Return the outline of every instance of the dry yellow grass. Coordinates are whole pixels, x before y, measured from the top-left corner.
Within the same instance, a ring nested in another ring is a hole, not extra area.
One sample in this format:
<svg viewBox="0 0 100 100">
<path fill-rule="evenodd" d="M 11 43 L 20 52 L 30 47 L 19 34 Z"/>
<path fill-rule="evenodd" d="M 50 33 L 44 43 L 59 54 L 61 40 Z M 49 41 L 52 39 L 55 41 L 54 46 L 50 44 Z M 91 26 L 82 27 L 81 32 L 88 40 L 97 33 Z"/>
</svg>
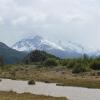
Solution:
<svg viewBox="0 0 100 100">
<path fill-rule="evenodd" d="M 90 72 L 86 73 L 76 74 L 72 74 L 70 70 L 60 67 L 61 66 L 54 68 L 38 68 L 33 65 L 18 65 L 14 66 L 14 64 L 12 67 L 10 66 L 3 69 L 0 69 L 0 77 L 6 78 L 19 79 L 26 80 L 30 80 L 32 79 L 38 81 L 50 82 L 61 83 L 60 85 L 76 86 L 84 87 L 93 88 L 100 88 L 100 76 L 91 75 L 91 73 Z"/>
<path fill-rule="evenodd" d="M 62 98 L 57 97 L 59 98 L 55 97 L 45 96 L 34 95 L 26 93 L 22 94 L 17 94 L 13 92 L 0 92 L 0 100 L 66 100 L 68 99 L 61 97 Z"/>
</svg>

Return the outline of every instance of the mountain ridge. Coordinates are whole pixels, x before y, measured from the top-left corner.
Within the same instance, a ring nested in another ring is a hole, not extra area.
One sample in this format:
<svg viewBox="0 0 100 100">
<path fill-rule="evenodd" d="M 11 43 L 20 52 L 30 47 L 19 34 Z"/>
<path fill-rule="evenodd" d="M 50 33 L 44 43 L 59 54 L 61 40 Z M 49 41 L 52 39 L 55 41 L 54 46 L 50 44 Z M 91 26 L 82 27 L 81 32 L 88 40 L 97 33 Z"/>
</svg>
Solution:
<svg viewBox="0 0 100 100">
<path fill-rule="evenodd" d="M 80 57 L 81 55 L 82 54 L 78 52 L 68 48 L 66 49 L 63 47 L 57 44 L 46 39 L 42 37 L 37 35 L 37 36 L 28 37 L 21 40 L 15 43 L 12 47 L 12 48 L 17 50 L 20 51 L 28 51 L 29 52 L 35 50 L 40 50 L 45 51 L 59 57 L 65 58 L 68 57 L 68 58 L 72 57 L 70 58 L 75 57 Z"/>
</svg>

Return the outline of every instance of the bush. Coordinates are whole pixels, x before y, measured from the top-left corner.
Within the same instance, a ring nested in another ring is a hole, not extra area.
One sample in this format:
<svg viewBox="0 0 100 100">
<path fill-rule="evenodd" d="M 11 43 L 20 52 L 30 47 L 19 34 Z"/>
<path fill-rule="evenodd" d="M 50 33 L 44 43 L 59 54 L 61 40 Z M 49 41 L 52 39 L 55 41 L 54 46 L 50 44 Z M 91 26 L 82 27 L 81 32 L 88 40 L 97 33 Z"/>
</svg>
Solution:
<svg viewBox="0 0 100 100">
<path fill-rule="evenodd" d="M 77 62 L 78 61 L 70 60 L 67 66 L 67 68 L 74 68 Z"/>
<path fill-rule="evenodd" d="M 90 67 L 95 70 L 100 70 L 100 61 L 96 61 L 96 60 L 92 62 Z"/>
<path fill-rule="evenodd" d="M 0 66 L 3 66 L 4 65 L 4 61 L 2 57 L 0 57 Z"/>
<path fill-rule="evenodd" d="M 44 63 L 45 66 L 57 66 L 58 64 L 56 60 L 51 58 L 49 59 L 47 59 Z"/>
<path fill-rule="evenodd" d="M 27 82 L 29 83 L 27 84 L 31 85 L 35 85 L 35 81 L 33 80 L 31 80 Z"/>
<path fill-rule="evenodd" d="M 80 64 L 76 64 L 72 71 L 72 73 L 78 73 L 85 72 L 89 70 L 89 66 L 86 64 L 82 64 L 78 63 Z"/>
<path fill-rule="evenodd" d="M 68 64 L 68 60 L 64 59 L 65 60 L 60 60 L 61 65 L 63 66 L 67 66 Z"/>
<path fill-rule="evenodd" d="M 68 68 L 73 68 L 77 62 L 77 60 L 73 59 L 64 59 L 66 60 L 62 60 L 62 65 L 67 67 Z"/>
</svg>

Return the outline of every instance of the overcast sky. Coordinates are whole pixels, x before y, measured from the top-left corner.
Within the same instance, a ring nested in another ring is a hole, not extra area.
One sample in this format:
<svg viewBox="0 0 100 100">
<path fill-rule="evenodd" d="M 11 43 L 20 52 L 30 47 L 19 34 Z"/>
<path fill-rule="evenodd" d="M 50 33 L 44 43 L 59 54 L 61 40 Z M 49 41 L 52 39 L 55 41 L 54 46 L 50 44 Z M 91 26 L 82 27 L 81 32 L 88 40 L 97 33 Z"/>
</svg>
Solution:
<svg viewBox="0 0 100 100">
<path fill-rule="evenodd" d="M 11 45 L 16 41 L 20 39 L 26 35 L 31 34 L 38 34 L 43 36 L 50 40 L 55 41 L 63 40 L 76 42 L 85 46 L 97 48 L 97 49 L 100 48 L 100 0 L 0 0 L 0 41 L 9 44 L 7 45 Z"/>
</svg>

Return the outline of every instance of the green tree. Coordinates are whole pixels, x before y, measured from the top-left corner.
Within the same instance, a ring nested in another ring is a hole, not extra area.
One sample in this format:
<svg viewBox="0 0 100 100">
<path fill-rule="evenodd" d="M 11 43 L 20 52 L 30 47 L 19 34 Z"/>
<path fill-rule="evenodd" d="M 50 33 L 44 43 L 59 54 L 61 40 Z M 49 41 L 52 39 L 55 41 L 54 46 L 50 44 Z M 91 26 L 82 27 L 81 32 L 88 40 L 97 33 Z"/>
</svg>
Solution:
<svg viewBox="0 0 100 100">
<path fill-rule="evenodd" d="M 4 64 L 4 62 L 3 57 L 0 57 L 0 66 L 3 66 Z"/>
<path fill-rule="evenodd" d="M 57 66 L 58 64 L 56 60 L 52 58 L 50 58 L 48 59 L 44 62 L 45 67 L 46 66 Z"/>
<path fill-rule="evenodd" d="M 73 67 L 72 73 L 78 73 L 85 72 L 89 70 L 89 65 L 85 63 L 77 63 L 74 68 Z"/>
</svg>

